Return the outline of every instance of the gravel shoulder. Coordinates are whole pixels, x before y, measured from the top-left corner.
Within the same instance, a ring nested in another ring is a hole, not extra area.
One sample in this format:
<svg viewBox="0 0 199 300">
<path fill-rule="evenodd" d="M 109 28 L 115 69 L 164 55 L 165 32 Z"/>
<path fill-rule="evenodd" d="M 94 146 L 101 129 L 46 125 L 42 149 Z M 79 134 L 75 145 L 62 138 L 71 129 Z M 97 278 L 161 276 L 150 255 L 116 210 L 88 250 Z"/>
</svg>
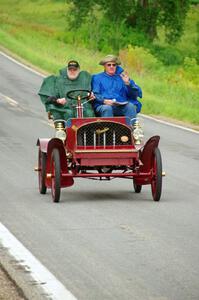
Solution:
<svg viewBox="0 0 199 300">
<path fill-rule="evenodd" d="M 4 269 L 0 263 L 0 300 L 24 300 L 26 299 L 24 296 L 22 291 L 15 283 L 10 277 Z"/>
<path fill-rule="evenodd" d="M 29 271 L 22 265 L 20 260 L 18 260 L 11 255 L 10 254 L 7 248 L 3 247 L 0 243 L 0 300 L 45 300 L 50 298 L 49 294 L 46 294 L 42 287 L 42 283 L 35 281 L 31 275 L 31 271 Z"/>
</svg>

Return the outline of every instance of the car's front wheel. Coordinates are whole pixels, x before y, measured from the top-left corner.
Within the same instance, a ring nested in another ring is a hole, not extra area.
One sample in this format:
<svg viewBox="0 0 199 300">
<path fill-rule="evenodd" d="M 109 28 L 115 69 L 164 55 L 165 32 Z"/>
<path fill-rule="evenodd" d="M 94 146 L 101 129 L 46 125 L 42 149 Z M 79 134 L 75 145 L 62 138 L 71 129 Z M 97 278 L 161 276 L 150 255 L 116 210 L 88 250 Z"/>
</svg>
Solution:
<svg viewBox="0 0 199 300">
<path fill-rule="evenodd" d="M 46 153 L 42 152 L 40 148 L 39 147 L 38 158 L 38 167 L 39 169 L 38 174 L 39 190 L 40 194 L 46 194 L 46 190 L 47 190 L 45 182 L 46 176 L 46 160 L 47 158 Z"/>
</svg>

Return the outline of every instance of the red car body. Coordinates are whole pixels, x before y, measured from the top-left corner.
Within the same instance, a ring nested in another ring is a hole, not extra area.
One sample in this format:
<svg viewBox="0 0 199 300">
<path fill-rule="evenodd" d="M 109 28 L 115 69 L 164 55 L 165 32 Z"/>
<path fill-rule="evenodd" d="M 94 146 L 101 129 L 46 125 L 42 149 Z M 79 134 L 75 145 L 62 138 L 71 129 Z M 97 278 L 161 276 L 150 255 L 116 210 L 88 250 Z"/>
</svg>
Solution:
<svg viewBox="0 0 199 300">
<path fill-rule="evenodd" d="M 126 125 L 126 121 L 125 117 L 101 118 L 76 118 L 68 120 L 65 129 L 67 138 L 63 141 L 57 138 L 47 139 L 38 139 L 37 144 L 39 147 L 39 163 L 38 167 L 39 175 L 39 187 L 40 193 L 45 193 L 47 188 L 51 188 L 54 202 L 58 202 L 60 198 L 60 189 L 74 185 L 74 177 L 104 180 L 110 180 L 116 178 L 127 178 L 133 180 L 135 192 L 139 193 L 143 185 L 151 184 L 153 200 L 159 201 L 161 195 L 162 183 L 162 164 L 160 152 L 158 148 L 160 137 L 156 136 L 151 137 L 146 143 L 136 145 L 134 140 L 132 127 Z"/>
</svg>

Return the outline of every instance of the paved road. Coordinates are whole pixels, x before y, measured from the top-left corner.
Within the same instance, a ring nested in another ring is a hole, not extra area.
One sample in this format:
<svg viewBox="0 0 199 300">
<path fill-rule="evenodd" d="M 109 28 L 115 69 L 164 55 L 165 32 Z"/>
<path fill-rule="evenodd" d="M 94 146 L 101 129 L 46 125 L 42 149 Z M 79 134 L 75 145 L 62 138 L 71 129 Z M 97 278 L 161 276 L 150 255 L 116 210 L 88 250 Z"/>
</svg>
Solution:
<svg viewBox="0 0 199 300">
<path fill-rule="evenodd" d="M 41 77 L 19 66 L 0 55 L 0 171 L 0 221 L 80 300 L 189 300 L 199 300 L 199 294 L 199 149 L 199 134 L 157 123 L 151 120 L 145 120 L 145 131 L 147 137 L 158 133 L 161 137 L 160 147 L 167 176 L 164 180 L 162 199 L 159 203 L 153 203 L 149 186 L 144 188 L 141 194 L 134 194 L 132 182 L 128 180 L 114 180 L 110 182 L 87 181 L 79 179 L 73 187 L 62 190 L 61 203 L 57 204 L 52 203 L 50 193 L 42 196 L 37 191 L 37 177 L 33 170 L 37 160 L 37 150 L 35 145 L 38 136 L 47 137 L 53 134 L 52 129 L 47 123 L 47 119 L 43 108 L 36 94 L 41 83 Z M 14 99 L 18 103 L 13 102 L 8 97 Z"/>
</svg>

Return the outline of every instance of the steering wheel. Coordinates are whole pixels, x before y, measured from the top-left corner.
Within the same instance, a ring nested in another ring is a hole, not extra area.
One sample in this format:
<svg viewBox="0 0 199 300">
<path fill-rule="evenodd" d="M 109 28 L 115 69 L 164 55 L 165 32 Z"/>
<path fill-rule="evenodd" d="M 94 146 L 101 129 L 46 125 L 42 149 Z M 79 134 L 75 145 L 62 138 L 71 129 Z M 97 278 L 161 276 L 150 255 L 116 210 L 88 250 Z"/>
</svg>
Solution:
<svg viewBox="0 0 199 300">
<path fill-rule="evenodd" d="M 91 93 L 91 91 L 90 90 L 82 89 L 78 89 L 76 90 L 72 90 L 68 92 L 67 91 L 66 97 L 70 99 L 77 100 L 78 100 L 79 95 L 80 96 L 82 101 L 84 99 L 85 99 L 90 97 Z M 82 96 L 84 95 L 85 92 L 86 94 L 86 96 Z"/>
</svg>

